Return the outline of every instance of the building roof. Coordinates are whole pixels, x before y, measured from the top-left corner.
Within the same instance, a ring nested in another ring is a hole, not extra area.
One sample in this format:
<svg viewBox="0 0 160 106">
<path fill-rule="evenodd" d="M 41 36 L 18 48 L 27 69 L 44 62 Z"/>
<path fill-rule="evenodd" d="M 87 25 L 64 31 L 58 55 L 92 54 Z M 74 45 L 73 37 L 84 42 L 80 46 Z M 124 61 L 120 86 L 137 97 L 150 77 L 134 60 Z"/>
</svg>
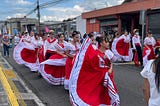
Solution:
<svg viewBox="0 0 160 106">
<path fill-rule="evenodd" d="M 123 0 L 125 1 L 121 4 L 133 2 L 145 1 L 146 0 Z"/>
<path fill-rule="evenodd" d="M 93 11 L 84 13 L 82 13 L 82 18 L 85 19 L 100 17 L 112 15 L 124 13 L 134 12 L 136 11 L 145 10 L 159 8 L 160 6 L 160 0 L 138 0 L 136 3 L 135 0 L 130 0 L 130 2 L 131 3 L 125 3 L 121 5 L 110 7 L 106 8 Z M 125 0 L 128 1 L 129 1 L 129 0 Z"/>
<path fill-rule="evenodd" d="M 123 4 L 124 3 L 127 3 L 132 1 L 134 0 L 124 0 Z"/>
<path fill-rule="evenodd" d="M 145 1 L 143 0 L 123 0 L 125 1 L 121 4 L 133 2 Z"/>
</svg>

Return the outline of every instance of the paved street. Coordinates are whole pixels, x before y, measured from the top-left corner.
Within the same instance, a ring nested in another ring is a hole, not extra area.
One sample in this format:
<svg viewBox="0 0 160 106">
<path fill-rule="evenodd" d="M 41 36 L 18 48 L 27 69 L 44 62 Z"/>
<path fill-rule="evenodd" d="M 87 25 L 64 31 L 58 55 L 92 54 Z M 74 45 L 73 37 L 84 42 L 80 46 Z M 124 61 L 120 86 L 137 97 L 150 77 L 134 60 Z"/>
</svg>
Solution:
<svg viewBox="0 0 160 106">
<path fill-rule="evenodd" d="M 132 58 L 130 51 L 131 48 L 138 57 L 133 60 L 139 59 L 142 64 L 142 57 L 143 59 L 143 65 L 145 65 L 144 57 L 146 61 L 150 58 L 155 58 L 153 51 L 160 46 L 160 0 L 1 0 L 0 13 L 0 37 L 1 41 L 0 46 L 0 106 L 41 106 L 71 106 L 69 98 L 69 91 L 65 91 L 64 86 L 55 86 L 50 84 L 40 76 L 37 72 L 32 72 L 37 70 L 35 64 L 30 64 L 28 66 L 16 64 L 16 61 L 20 62 L 26 59 L 29 63 L 33 63 L 34 58 L 48 52 L 48 56 L 53 53 L 60 54 L 52 57 L 57 61 L 61 66 L 65 56 L 72 57 L 80 50 L 78 43 L 84 43 L 86 38 L 90 37 L 102 52 L 109 41 L 113 54 L 117 55 L 118 60 L 126 61 L 130 61 Z M 118 63 L 114 63 L 113 67 L 114 71 L 114 79 L 117 86 L 121 106 L 146 106 L 143 96 L 143 92 L 142 88 L 143 84 L 143 79 L 140 73 L 144 67 L 137 67 L 131 62 Z M 15 52 L 17 59 L 15 62 L 12 55 L 13 53 L 14 45 L 17 45 L 20 41 L 25 42 L 17 47 L 17 52 Z M 53 83 L 58 83 L 61 79 L 56 79 L 56 81 L 51 77 L 47 75 L 48 80 Z M 55 77 L 62 76 L 62 74 L 56 72 Z M 7 52 L 7 55 L 4 51 L 5 58 L 3 55 L 2 48 Z M 27 51 L 26 47 L 32 50 L 35 49 L 35 51 Z M 8 46 L 10 49 L 10 56 L 8 53 Z M 64 42 L 64 40 L 72 43 L 70 44 Z M 103 46 L 104 40 L 107 40 L 105 45 Z M 47 62 L 53 64 L 52 60 Z M 25 58 L 20 59 L 20 55 Z M 108 52 L 109 57 L 112 55 Z M 41 50 L 36 48 L 43 48 Z"/>
<path fill-rule="evenodd" d="M 142 85 L 143 80 L 139 72 L 143 69 L 141 68 L 136 67 L 133 65 L 123 65 L 117 66 L 117 64 L 114 68 L 115 72 L 115 81 L 117 84 L 118 89 L 119 91 L 121 102 L 121 106 L 145 106 L 144 99 L 143 101 Z"/>
<path fill-rule="evenodd" d="M 43 78 L 39 78 L 37 73 L 35 73 L 31 72 L 28 68 L 23 65 L 19 65 L 14 61 L 12 57 L 7 58 L 5 59 L 10 63 L 13 68 L 26 84 L 42 101 L 45 105 L 50 106 L 70 106 L 69 99 L 68 91 L 64 90 L 63 86 L 54 86 L 47 83 Z M 143 68 L 137 67 L 133 66 L 135 65 L 127 64 L 119 64 L 121 65 L 116 64 L 114 65 L 115 77 L 115 81 L 117 84 L 121 101 L 121 106 L 145 106 L 144 99 L 143 101 L 142 86 L 142 78 L 139 73 L 142 69 Z"/>
</svg>

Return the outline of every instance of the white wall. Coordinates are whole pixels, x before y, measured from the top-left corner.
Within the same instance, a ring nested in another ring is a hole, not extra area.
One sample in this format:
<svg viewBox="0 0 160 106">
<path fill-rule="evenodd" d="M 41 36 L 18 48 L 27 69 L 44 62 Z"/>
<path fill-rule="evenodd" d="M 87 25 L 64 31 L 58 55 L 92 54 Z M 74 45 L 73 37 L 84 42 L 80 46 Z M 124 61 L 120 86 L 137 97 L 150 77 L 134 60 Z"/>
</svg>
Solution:
<svg viewBox="0 0 160 106">
<path fill-rule="evenodd" d="M 78 32 L 79 30 L 82 36 L 86 33 L 86 19 L 82 19 L 82 18 L 83 17 L 80 16 L 76 17 L 76 29 Z"/>
</svg>

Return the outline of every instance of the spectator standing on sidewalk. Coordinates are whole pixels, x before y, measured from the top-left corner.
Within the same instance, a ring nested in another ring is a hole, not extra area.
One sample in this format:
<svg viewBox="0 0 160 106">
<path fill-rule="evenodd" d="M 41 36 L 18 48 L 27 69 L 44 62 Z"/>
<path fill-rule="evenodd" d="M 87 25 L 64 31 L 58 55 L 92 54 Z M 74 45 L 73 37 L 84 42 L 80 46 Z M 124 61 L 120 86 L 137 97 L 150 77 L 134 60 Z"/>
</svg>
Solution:
<svg viewBox="0 0 160 106">
<path fill-rule="evenodd" d="M 4 38 L 3 36 L 1 43 L 2 41 L 3 47 L 3 53 L 6 58 L 6 53 L 9 58 L 9 51 L 10 39 L 8 35 L 6 34 L 5 33 Z"/>
<path fill-rule="evenodd" d="M 157 47 L 155 50 L 156 59 L 149 60 L 145 66 L 141 73 L 142 77 L 144 77 L 144 86 L 143 88 L 144 98 L 148 105 L 149 106 L 160 106 L 160 66 L 159 68 L 160 64 L 160 47 Z"/>
</svg>

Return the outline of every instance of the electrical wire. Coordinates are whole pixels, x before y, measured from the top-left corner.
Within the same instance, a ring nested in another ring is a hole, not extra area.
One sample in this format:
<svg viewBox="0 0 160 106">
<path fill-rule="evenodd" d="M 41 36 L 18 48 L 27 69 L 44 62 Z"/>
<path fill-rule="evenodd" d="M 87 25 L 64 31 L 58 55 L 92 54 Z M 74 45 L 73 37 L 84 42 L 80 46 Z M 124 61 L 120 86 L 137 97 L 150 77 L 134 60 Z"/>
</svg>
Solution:
<svg viewBox="0 0 160 106">
<path fill-rule="evenodd" d="M 58 4 L 64 1 L 67 1 L 65 0 L 58 0 L 54 1 L 52 0 L 50 1 L 39 5 L 40 10 L 41 9 L 48 8 Z M 36 7 L 28 13 L 25 15 L 28 16 L 30 15 L 38 9 L 38 6 Z"/>
</svg>

